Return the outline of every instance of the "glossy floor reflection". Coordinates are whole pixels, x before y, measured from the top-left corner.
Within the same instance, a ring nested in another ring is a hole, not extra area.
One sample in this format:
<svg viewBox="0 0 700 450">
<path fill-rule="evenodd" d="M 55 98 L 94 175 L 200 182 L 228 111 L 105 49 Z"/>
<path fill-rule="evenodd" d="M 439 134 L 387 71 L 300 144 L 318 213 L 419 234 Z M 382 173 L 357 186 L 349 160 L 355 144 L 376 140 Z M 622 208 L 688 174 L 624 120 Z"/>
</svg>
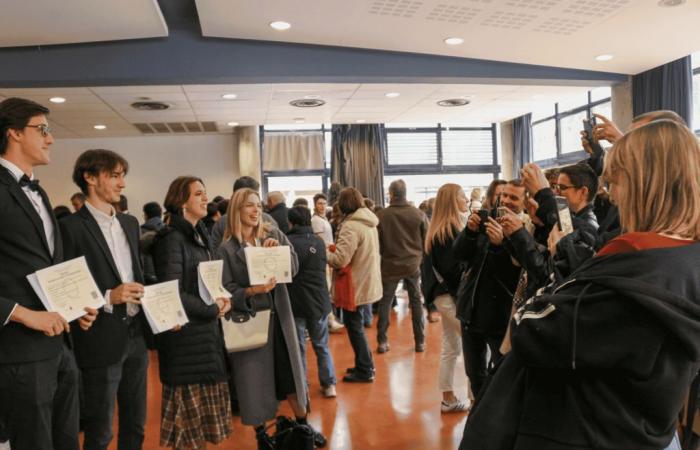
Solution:
<svg viewBox="0 0 700 450">
<path fill-rule="evenodd" d="M 334 450 L 394 449 L 399 450 L 452 450 L 458 447 L 467 414 L 440 414 L 441 395 L 437 388 L 438 370 L 442 327 L 440 323 L 426 323 L 427 350 L 423 353 L 415 353 L 410 319 L 404 292 L 399 292 L 399 305 L 393 313 L 389 337 L 392 351 L 381 355 L 374 353 L 376 346 L 376 316 L 372 328 L 366 330 L 376 364 L 376 381 L 372 384 L 349 384 L 339 381 L 336 399 L 323 399 L 317 377 L 315 356 L 310 346 L 307 351 L 311 400 L 310 423 L 326 435 L 329 442 L 327 448 Z M 159 449 L 159 435 L 161 387 L 158 376 L 157 354 L 153 352 L 149 370 L 148 419 L 144 449 Z M 342 379 L 345 369 L 353 365 L 352 352 L 346 334 L 331 334 L 330 343 L 338 379 Z M 234 434 L 219 446 L 208 446 L 209 449 L 244 450 L 257 448 L 252 428 L 243 426 L 237 416 L 234 421 Z M 456 394 L 462 398 L 466 397 L 466 379 L 461 357 L 456 370 Z M 290 416 L 291 410 L 283 403 L 279 412 Z M 116 450 L 116 437 L 109 449 Z"/>
</svg>

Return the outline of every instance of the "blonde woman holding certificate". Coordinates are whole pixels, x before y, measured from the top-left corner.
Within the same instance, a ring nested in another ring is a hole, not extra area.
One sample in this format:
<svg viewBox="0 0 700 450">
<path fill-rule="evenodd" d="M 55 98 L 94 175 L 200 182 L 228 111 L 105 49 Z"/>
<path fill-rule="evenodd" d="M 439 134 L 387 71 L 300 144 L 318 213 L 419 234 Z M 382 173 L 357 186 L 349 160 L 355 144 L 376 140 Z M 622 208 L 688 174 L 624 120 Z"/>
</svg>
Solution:
<svg viewBox="0 0 700 450">
<path fill-rule="evenodd" d="M 153 255 L 155 272 L 159 282 L 179 280 L 180 294 L 189 322 L 177 331 L 167 331 L 156 336 L 159 355 L 161 381 L 163 385 L 163 398 L 160 445 L 180 449 L 204 449 L 207 441 L 217 445 L 231 434 L 231 423 L 228 378 L 223 350 L 223 339 L 218 319 L 231 309 L 227 298 L 216 298 L 214 304 L 208 305 L 200 296 L 198 282 L 198 263 L 213 259 L 207 238 L 208 234 L 200 221 L 207 215 L 207 195 L 201 179 L 194 177 L 178 177 L 171 183 L 163 204 L 170 215 L 169 225 L 158 232 L 153 245 Z"/>
<path fill-rule="evenodd" d="M 245 248 L 249 246 L 271 247 L 281 245 L 290 246 L 292 276 L 296 274 L 298 267 L 297 257 L 286 236 L 277 229 L 267 229 L 262 223 L 262 209 L 259 193 L 247 188 L 235 191 L 229 204 L 224 240 L 219 250 L 219 256 L 224 260 L 223 287 L 232 294 L 232 308 L 238 314 L 253 314 L 257 311 L 268 309 L 272 311 L 269 322 L 267 343 L 262 347 L 228 354 L 233 370 L 233 380 L 239 402 L 242 424 L 256 427 L 256 436 L 262 445 L 269 440 L 264 428 L 266 422 L 276 417 L 279 401 L 286 399 L 292 408 L 297 422 L 307 426 L 308 394 L 305 374 L 300 355 L 295 323 L 287 290 L 285 284 L 277 284 L 274 278 L 261 285 L 251 285 L 246 261 Z M 322 434 L 314 431 L 314 440 L 317 447 L 325 447 L 326 441 Z"/>
</svg>

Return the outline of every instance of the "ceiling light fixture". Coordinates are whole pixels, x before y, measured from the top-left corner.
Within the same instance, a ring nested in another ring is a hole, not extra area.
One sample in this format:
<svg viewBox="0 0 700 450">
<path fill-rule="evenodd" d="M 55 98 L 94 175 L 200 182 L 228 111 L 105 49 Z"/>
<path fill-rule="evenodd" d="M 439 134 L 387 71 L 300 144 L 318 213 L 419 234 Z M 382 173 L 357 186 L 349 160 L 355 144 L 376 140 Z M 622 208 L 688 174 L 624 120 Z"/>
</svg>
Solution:
<svg viewBox="0 0 700 450">
<path fill-rule="evenodd" d="M 227 93 L 228 94 L 223 94 L 221 97 L 224 99 L 228 100 L 232 100 L 237 98 L 237 94 Z"/>
<path fill-rule="evenodd" d="M 313 100 L 320 99 L 321 97 L 320 95 L 314 94 L 304 95 L 304 99 L 308 99 Z"/>
<path fill-rule="evenodd" d="M 293 100 L 288 104 L 295 107 L 304 108 L 319 107 L 324 105 L 325 101 L 318 99 L 311 99 L 306 98 Z"/>
<path fill-rule="evenodd" d="M 51 97 L 49 100 L 50 102 L 58 104 L 64 103 L 66 100 L 65 98 L 61 97 Z"/>
<path fill-rule="evenodd" d="M 390 92 L 385 94 L 385 97 L 390 98 L 395 98 L 400 96 L 400 93 L 396 92 Z"/>
<path fill-rule="evenodd" d="M 273 21 L 268 25 L 272 28 L 276 30 L 281 31 L 287 30 L 291 28 L 291 24 L 287 22 L 281 21 Z"/>
<path fill-rule="evenodd" d="M 658 2 L 658 6 L 663 7 L 674 7 L 679 6 L 685 3 L 687 1 L 685 0 L 659 0 Z"/>
<path fill-rule="evenodd" d="M 600 61 L 609 61 L 613 59 L 614 57 L 613 55 L 609 54 L 602 54 L 595 57 L 595 60 Z"/>
<path fill-rule="evenodd" d="M 459 45 L 463 43 L 464 43 L 464 39 L 457 37 L 450 37 L 444 39 L 444 43 L 448 45 Z"/>
<path fill-rule="evenodd" d="M 237 122 L 229 122 L 228 121 L 227 126 L 231 127 L 235 127 L 239 125 L 239 123 Z"/>
<path fill-rule="evenodd" d="M 361 123 L 359 124 L 366 123 L 366 120 L 364 119 L 358 119 L 357 118 L 356 123 Z"/>
<path fill-rule="evenodd" d="M 294 121 L 294 123 L 299 124 L 301 124 L 305 123 L 305 119 L 303 118 L 295 118 Z"/>
<path fill-rule="evenodd" d="M 107 128 L 106 125 L 101 124 L 97 124 L 92 127 L 96 130 L 105 130 Z"/>
</svg>

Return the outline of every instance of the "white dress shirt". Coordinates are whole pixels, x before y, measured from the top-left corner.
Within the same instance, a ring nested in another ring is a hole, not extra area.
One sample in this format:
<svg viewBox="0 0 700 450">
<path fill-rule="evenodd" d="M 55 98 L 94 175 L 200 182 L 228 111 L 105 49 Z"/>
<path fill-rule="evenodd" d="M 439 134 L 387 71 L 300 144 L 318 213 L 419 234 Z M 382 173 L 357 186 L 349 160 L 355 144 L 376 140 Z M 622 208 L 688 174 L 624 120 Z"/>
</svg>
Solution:
<svg viewBox="0 0 700 450">
<path fill-rule="evenodd" d="M 53 214 L 44 203 L 42 198 L 39 192 L 33 191 L 27 185 L 21 189 L 30 201 L 40 217 L 42 222 L 45 235 L 51 255 L 53 255 L 55 246 L 55 235 L 53 223 Z M 5 159 L 0 157 L 0 165 L 8 169 L 18 183 L 24 173 L 21 169 L 11 162 Z M 3 326 L 9 322 L 18 304 L 15 304 Z M 33 172 L 30 177 L 30 180 L 34 180 Z"/>
<path fill-rule="evenodd" d="M 329 245 L 333 243 L 333 237 L 332 228 L 330 224 L 326 218 L 318 215 L 314 214 L 311 219 L 311 223 L 314 233 L 320 236 L 323 240 L 326 245 Z"/>
<path fill-rule="evenodd" d="M 125 233 L 117 217 L 114 208 L 110 209 L 112 214 L 108 215 L 91 205 L 89 199 L 85 202 L 85 206 L 95 219 L 106 241 L 111 254 L 119 272 L 121 283 L 134 282 L 133 265 L 129 243 Z M 132 316 L 137 314 L 139 310 L 138 305 L 127 303 L 127 315 Z M 105 298 L 108 304 L 104 308 L 105 312 L 112 313 L 112 306 L 110 297 L 111 289 L 105 293 Z"/>
</svg>

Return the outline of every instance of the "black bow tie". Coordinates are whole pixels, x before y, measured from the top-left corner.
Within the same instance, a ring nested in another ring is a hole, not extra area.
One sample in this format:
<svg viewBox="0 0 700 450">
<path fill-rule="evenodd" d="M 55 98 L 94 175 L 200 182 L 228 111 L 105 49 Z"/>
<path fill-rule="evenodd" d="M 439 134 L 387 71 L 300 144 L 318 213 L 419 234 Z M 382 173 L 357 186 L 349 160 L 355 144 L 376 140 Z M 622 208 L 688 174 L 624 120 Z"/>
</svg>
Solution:
<svg viewBox="0 0 700 450">
<path fill-rule="evenodd" d="M 21 188 L 27 187 L 31 190 L 35 191 L 35 192 L 39 190 L 39 180 L 30 180 L 30 178 L 25 174 L 20 178 L 19 183 L 20 187 L 23 187 Z"/>
</svg>

